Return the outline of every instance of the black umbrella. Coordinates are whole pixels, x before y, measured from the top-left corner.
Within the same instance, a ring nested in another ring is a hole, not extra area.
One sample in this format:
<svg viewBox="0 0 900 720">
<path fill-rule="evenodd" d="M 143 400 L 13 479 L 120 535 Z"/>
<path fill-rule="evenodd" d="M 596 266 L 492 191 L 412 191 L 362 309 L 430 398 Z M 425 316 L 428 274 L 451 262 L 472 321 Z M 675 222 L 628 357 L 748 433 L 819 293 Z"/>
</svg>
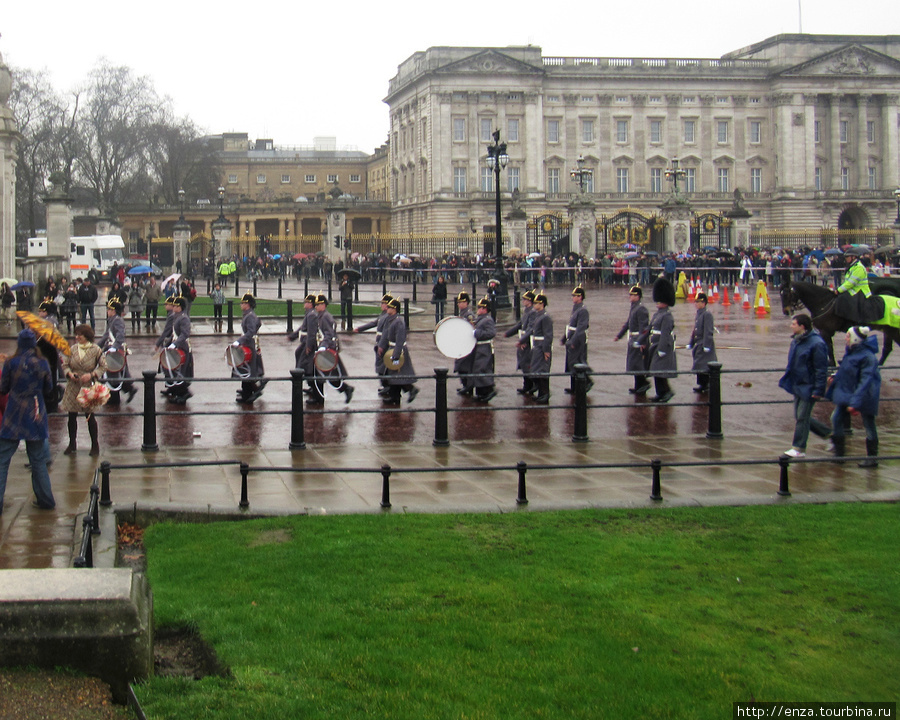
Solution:
<svg viewBox="0 0 900 720">
<path fill-rule="evenodd" d="M 341 269 L 339 273 L 338 272 L 339 277 L 346 275 L 348 276 L 348 279 L 354 282 L 358 282 L 361 277 L 361 273 L 357 270 L 353 268 L 348 268 L 346 267 Z"/>
</svg>

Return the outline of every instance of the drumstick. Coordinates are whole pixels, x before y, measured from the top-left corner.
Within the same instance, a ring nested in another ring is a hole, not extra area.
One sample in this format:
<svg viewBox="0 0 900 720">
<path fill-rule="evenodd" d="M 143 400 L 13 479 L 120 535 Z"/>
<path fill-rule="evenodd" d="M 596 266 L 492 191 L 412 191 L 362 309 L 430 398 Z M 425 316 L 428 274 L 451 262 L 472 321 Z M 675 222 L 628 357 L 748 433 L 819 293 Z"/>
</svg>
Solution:
<svg viewBox="0 0 900 720">
<path fill-rule="evenodd" d="M 723 349 L 746 350 L 753 350 L 749 347 L 737 346 L 726 346 L 716 345 L 716 349 Z M 686 345 L 676 345 L 674 349 L 686 349 L 689 347 Z"/>
</svg>

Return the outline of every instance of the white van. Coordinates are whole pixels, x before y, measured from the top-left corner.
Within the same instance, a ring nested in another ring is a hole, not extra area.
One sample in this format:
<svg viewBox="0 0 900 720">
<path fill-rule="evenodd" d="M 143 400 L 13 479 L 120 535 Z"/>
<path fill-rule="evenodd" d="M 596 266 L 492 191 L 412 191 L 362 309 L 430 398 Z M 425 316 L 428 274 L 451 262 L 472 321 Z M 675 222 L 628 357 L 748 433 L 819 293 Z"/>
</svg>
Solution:
<svg viewBox="0 0 900 720">
<path fill-rule="evenodd" d="M 71 257 L 71 278 L 85 278 L 90 276 L 94 283 L 106 281 L 111 281 L 110 271 L 113 265 L 122 266 L 125 261 L 124 251 L 125 245 L 120 235 L 93 235 L 95 236 L 70 237 Z"/>
</svg>

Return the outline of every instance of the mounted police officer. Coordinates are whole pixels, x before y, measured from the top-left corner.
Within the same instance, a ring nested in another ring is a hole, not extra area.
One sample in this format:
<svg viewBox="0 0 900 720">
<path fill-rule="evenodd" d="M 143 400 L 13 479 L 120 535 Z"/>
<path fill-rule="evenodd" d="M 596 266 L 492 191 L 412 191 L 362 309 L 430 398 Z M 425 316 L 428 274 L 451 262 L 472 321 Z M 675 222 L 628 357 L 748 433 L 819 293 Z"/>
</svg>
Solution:
<svg viewBox="0 0 900 720">
<path fill-rule="evenodd" d="M 872 294 L 869 284 L 868 273 L 872 258 L 870 253 L 859 255 L 853 263 L 848 267 L 844 281 L 835 291 L 837 296 L 835 304 L 835 314 L 855 324 L 861 325 L 876 324 L 882 320 L 885 310 L 883 299 Z"/>
</svg>

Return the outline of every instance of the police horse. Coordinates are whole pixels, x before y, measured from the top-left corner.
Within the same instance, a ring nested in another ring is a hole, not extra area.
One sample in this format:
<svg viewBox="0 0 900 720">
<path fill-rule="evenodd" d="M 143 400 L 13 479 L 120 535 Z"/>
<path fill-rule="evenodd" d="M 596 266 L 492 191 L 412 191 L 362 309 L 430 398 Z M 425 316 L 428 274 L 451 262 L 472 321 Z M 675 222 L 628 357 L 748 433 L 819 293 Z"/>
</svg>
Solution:
<svg viewBox="0 0 900 720">
<path fill-rule="evenodd" d="M 829 357 L 832 364 L 836 366 L 833 344 L 833 336 L 839 332 L 845 332 L 856 323 L 850 321 L 836 314 L 834 308 L 836 295 L 827 287 L 804 281 L 792 281 L 788 276 L 781 282 L 780 293 L 782 307 L 784 315 L 791 315 L 801 306 L 807 310 L 811 316 L 813 325 L 825 339 L 829 350 Z M 900 343 L 900 330 L 890 325 L 870 324 L 870 327 L 881 331 L 885 339 L 880 362 L 882 366 L 890 354 L 894 342 Z M 874 294 L 900 296 L 900 279 L 870 279 L 870 288 Z"/>
</svg>

